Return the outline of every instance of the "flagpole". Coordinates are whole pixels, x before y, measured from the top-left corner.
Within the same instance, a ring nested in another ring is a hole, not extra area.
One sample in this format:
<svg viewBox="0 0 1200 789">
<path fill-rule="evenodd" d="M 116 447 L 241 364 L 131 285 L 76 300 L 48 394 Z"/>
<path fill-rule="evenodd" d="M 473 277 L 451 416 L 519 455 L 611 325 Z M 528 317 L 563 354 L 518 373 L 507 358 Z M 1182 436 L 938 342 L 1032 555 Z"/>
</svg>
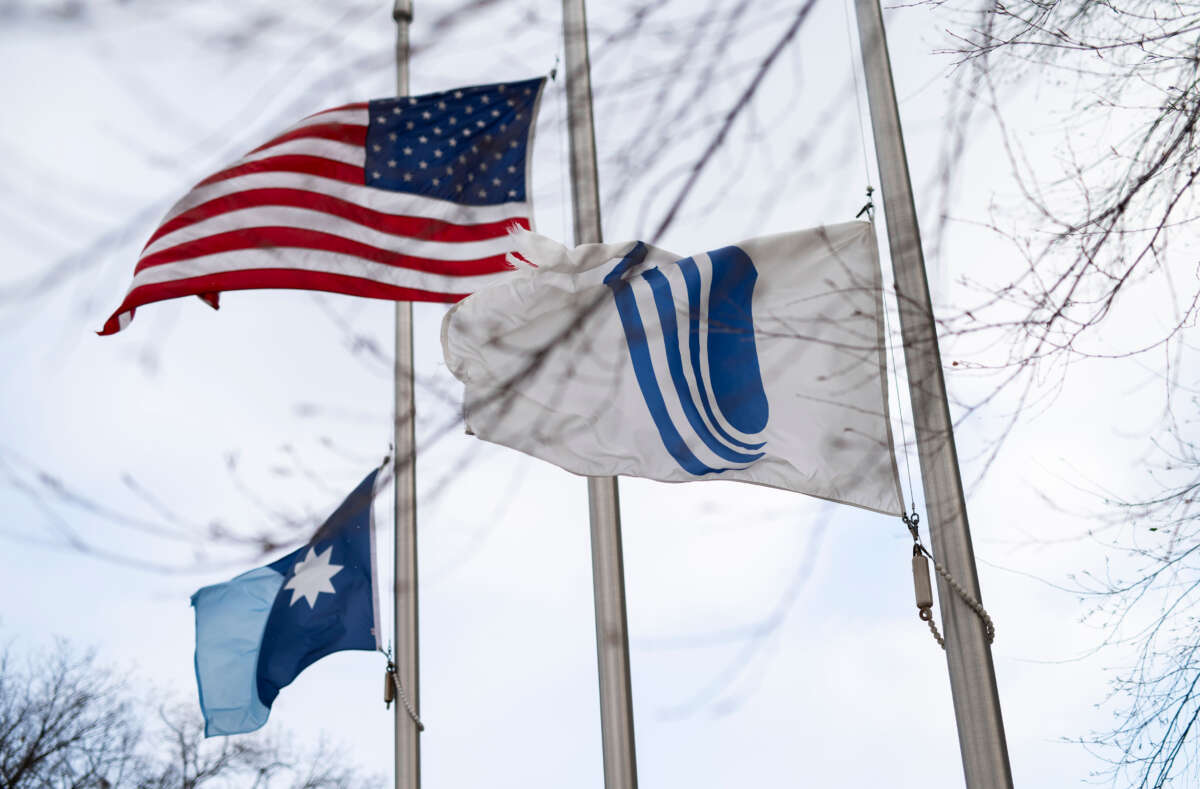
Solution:
<svg viewBox="0 0 1200 789">
<path fill-rule="evenodd" d="M 889 240 L 929 528 L 935 557 L 975 600 L 982 600 L 969 528 L 917 220 L 879 0 L 856 0 L 859 35 Z M 1007 788 L 1013 785 L 991 652 L 982 621 L 940 575 L 937 579 L 951 689 L 967 788 L 972 789 Z"/>
<path fill-rule="evenodd" d="M 637 785 L 631 683 L 617 479 L 613 477 L 588 477 L 588 488 L 604 775 L 606 789 L 634 789 Z M 585 5 L 584 0 L 563 0 L 563 18 L 575 244 L 597 243 L 602 240 Z"/>
<path fill-rule="evenodd" d="M 395 789 L 420 789 L 420 761 L 419 728 L 410 711 L 419 711 L 418 580 L 416 519 L 416 458 L 412 304 L 406 301 L 396 301 L 395 309 L 394 392 L 395 396 L 394 449 L 395 540 L 394 545 L 394 661 L 399 690 L 394 709 L 394 765 Z M 393 15 L 396 27 L 396 93 L 400 96 L 409 94 L 409 26 L 413 17 L 413 0 L 394 0 Z"/>
</svg>

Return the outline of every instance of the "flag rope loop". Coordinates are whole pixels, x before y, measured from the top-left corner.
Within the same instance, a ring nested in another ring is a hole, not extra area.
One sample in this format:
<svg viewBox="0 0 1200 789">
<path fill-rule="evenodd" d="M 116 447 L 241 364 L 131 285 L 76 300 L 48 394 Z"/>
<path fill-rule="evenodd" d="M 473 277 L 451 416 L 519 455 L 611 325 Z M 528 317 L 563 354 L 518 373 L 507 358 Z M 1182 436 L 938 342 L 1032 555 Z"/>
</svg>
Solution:
<svg viewBox="0 0 1200 789">
<path fill-rule="evenodd" d="M 919 516 L 914 509 L 911 515 L 902 514 L 901 519 L 914 539 L 913 550 L 914 582 L 916 590 L 919 619 L 927 623 L 933 637 L 941 648 L 945 650 L 945 642 L 934 621 L 932 611 L 932 591 L 929 585 L 927 560 L 932 563 L 936 572 L 982 621 L 986 640 L 990 646 L 994 641 L 995 635 L 994 622 L 982 604 L 966 591 L 919 541 Z"/>
<path fill-rule="evenodd" d="M 390 687 L 395 691 L 396 696 L 410 718 L 415 724 L 419 732 L 423 732 L 425 728 L 402 685 L 397 675 L 395 663 L 389 658 L 386 669 L 386 675 L 390 683 Z"/>
<path fill-rule="evenodd" d="M 925 620 L 931 632 L 932 636 L 940 647 L 945 651 L 945 643 L 944 639 L 939 632 L 936 625 L 931 618 Z"/>
<path fill-rule="evenodd" d="M 923 547 L 922 551 L 933 561 L 935 571 L 939 574 L 963 601 L 973 610 L 983 623 L 986 641 L 989 645 L 994 642 L 995 634 L 994 624 L 990 616 L 980 602 L 976 600 L 950 575 L 946 569 L 929 554 Z"/>
</svg>

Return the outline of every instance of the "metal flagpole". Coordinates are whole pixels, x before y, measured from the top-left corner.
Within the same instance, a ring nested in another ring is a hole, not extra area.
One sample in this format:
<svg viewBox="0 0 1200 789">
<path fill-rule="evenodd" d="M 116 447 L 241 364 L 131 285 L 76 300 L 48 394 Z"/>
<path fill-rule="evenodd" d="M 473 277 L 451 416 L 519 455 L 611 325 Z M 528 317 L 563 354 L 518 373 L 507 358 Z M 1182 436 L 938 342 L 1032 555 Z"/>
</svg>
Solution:
<svg viewBox="0 0 1200 789">
<path fill-rule="evenodd" d="M 878 0 L 855 0 L 861 49 L 883 197 L 919 457 L 934 556 L 970 595 L 981 599 L 926 273 L 881 12 Z M 1004 788 L 1013 785 L 992 658 L 982 621 L 939 574 L 937 581 L 951 688 L 967 788 L 972 789 Z"/>
<path fill-rule="evenodd" d="M 604 773 L 606 789 L 634 789 L 637 785 L 630 670 L 617 479 L 613 477 L 588 477 L 588 486 Z M 596 243 L 602 240 L 585 6 L 584 0 L 563 0 L 563 15 L 575 244 Z"/>
<path fill-rule="evenodd" d="M 419 709 L 418 582 L 416 519 L 416 458 L 412 304 L 399 300 L 395 305 L 395 345 L 394 368 L 395 414 L 394 420 L 395 508 L 394 582 L 394 649 L 395 679 L 399 684 L 394 723 L 394 772 L 396 789 L 420 789 L 419 727 L 415 717 Z M 409 93 L 409 26 L 413 17 L 412 0 L 395 0 L 393 10 L 396 27 L 396 92 L 400 97 Z"/>
</svg>

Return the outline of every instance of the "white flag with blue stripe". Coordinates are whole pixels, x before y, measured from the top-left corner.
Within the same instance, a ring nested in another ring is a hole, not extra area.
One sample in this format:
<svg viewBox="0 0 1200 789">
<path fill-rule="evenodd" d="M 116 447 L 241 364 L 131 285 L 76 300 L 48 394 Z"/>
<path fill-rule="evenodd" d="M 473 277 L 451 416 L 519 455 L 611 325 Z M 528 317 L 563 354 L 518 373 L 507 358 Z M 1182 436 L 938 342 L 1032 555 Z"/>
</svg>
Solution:
<svg viewBox="0 0 1200 789">
<path fill-rule="evenodd" d="M 730 479 L 782 488 L 896 515 L 902 507 L 888 412 L 880 274 L 874 231 L 869 223 L 854 222 L 750 240 L 684 259 L 641 242 L 587 245 L 571 250 L 527 230 L 515 233 L 513 263 L 523 268 L 503 283 L 480 290 L 453 307 L 443 322 L 442 339 L 447 366 L 466 385 L 465 414 L 468 429 L 483 439 L 520 450 L 585 476 L 631 475 L 666 481 Z"/>
</svg>

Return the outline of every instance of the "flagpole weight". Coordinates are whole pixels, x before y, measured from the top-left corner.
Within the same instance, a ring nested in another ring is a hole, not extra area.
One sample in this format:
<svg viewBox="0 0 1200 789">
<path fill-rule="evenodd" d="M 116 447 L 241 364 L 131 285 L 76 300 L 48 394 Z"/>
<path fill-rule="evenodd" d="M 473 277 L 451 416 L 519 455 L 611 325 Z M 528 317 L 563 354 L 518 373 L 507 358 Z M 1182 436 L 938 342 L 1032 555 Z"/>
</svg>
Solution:
<svg viewBox="0 0 1200 789">
<path fill-rule="evenodd" d="M 394 649 L 395 677 L 414 711 L 419 711 L 418 574 L 416 520 L 416 451 L 412 304 L 406 301 L 396 301 L 395 307 L 394 396 L 394 484 L 395 524 L 393 589 L 394 605 Z M 420 789 L 420 753 L 418 724 L 404 704 L 396 703 L 394 709 L 394 763 L 395 789 Z M 413 16 L 413 0 L 394 0 L 393 15 L 396 27 L 396 94 L 401 96 L 409 94 L 409 29 Z"/>
<path fill-rule="evenodd" d="M 921 243 L 879 0 L 855 0 L 860 42 L 894 276 L 917 445 L 934 556 L 976 601 L 982 599 L 980 592 Z M 1013 785 L 991 651 L 985 635 L 984 623 L 939 574 L 938 587 L 950 681 L 967 789 L 1010 789 Z"/>
<path fill-rule="evenodd" d="M 588 488 L 604 776 L 606 789 L 636 789 L 637 783 L 630 668 L 618 491 L 616 477 L 588 477 Z M 599 243 L 602 239 L 585 5 L 584 0 L 563 0 L 563 15 L 571 179 L 575 244 Z"/>
</svg>

